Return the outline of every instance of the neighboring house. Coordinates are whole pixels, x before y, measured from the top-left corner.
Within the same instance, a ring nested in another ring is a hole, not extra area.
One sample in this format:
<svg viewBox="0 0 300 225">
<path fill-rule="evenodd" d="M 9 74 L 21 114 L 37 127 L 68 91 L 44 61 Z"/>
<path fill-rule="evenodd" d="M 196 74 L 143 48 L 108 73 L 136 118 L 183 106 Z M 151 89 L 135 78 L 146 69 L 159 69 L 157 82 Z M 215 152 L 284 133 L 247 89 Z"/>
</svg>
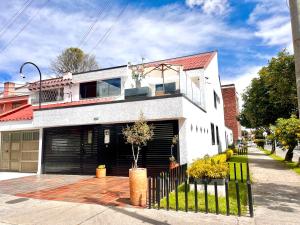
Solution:
<svg viewBox="0 0 300 225">
<path fill-rule="evenodd" d="M 38 162 L 38 154 L 39 148 L 38 144 L 39 140 L 39 131 L 33 129 L 33 125 L 32 121 L 33 117 L 33 111 L 32 107 L 29 103 L 29 93 L 27 86 L 15 87 L 15 84 L 11 82 L 4 83 L 4 89 L 2 93 L 0 93 L 0 138 L 1 142 L 0 149 L 0 170 L 26 172 L 37 172 Z"/>
<path fill-rule="evenodd" d="M 131 68 L 126 65 L 73 74 L 69 73 L 60 78 L 42 80 L 42 108 L 38 109 L 39 82 L 31 83 L 28 88 L 31 92 L 30 98 L 33 105 L 33 114 L 32 127 L 40 130 L 40 137 L 39 172 L 47 173 L 94 174 L 97 164 L 105 164 L 109 175 L 127 175 L 132 162 L 131 146 L 125 143 L 122 133 L 122 129 L 139 118 L 141 111 L 154 128 L 154 136 L 147 146 L 143 148 L 140 155 L 139 166 L 147 167 L 150 176 L 168 168 L 171 142 L 174 135 L 179 135 L 179 143 L 174 153 L 175 157 L 180 164 L 188 163 L 207 154 L 213 155 L 225 150 L 227 145 L 226 135 L 230 131 L 225 127 L 223 102 L 218 72 L 218 59 L 216 51 L 152 62 L 145 64 L 146 77 L 141 83 L 141 87 L 137 89 L 131 75 Z"/>
<path fill-rule="evenodd" d="M 236 145 L 239 139 L 240 141 L 241 139 L 241 127 L 240 123 L 237 118 L 239 115 L 239 104 L 235 86 L 234 84 L 230 84 L 226 85 L 222 85 L 222 93 L 224 105 L 224 109 L 225 125 L 232 130 L 233 134 L 233 140 Z"/>
</svg>

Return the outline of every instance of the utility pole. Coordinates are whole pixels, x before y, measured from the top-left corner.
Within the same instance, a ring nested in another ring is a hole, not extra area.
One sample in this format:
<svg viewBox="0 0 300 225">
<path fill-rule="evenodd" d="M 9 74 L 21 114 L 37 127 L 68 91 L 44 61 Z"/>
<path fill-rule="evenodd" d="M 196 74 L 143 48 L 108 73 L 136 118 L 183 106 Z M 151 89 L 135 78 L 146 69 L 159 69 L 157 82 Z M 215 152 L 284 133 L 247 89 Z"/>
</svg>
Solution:
<svg viewBox="0 0 300 225">
<path fill-rule="evenodd" d="M 298 110 L 300 114 L 300 0 L 289 0 L 289 2 L 291 21 L 292 32 L 294 51 L 295 64 L 296 80 L 297 89 L 298 103 Z"/>
</svg>

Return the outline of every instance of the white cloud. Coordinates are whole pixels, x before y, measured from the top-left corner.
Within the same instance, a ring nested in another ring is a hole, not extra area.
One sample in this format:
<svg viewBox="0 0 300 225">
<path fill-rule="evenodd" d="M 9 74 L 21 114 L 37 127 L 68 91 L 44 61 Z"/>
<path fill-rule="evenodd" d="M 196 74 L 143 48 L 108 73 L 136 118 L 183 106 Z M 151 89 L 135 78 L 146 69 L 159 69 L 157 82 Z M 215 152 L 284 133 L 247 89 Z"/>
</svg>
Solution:
<svg viewBox="0 0 300 225">
<path fill-rule="evenodd" d="M 202 9 L 204 13 L 209 14 L 223 15 L 223 14 L 227 13 L 230 7 L 228 1 L 229 0 L 186 0 L 186 4 L 190 7 L 192 8 L 198 6 L 200 6 Z"/>
<path fill-rule="evenodd" d="M 250 15 L 248 21 L 249 24 L 254 26 L 256 30 L 255 32 L 255 36 L 262 39 L 264 44 L 270 46 L 280 46 L 283 48 L 287 48 L 290 52 L 292 49 L 292 40 L 289 10 L 286 4 L 286 1 L 278 0 L 259 0 L 255 8 Z"/>
<path fill-rule="evenodd" d="M 179 5 L 174 4 L 163 7 L 144 10 L 129 7 L 118 23 L 115 23 L 116 17 L 121 10 L 115 7 L 105 14 L 95 27 L 95 32 L 91 34 L 82 47 L 84 51 L 88 53 L 92 50 L 96 57 L 101 67 L 125 64 L 129 61 L 133 62 L 139 61 L 142 55 L 147 60 L 160 59 L 209 50 L 213 50 L 225 45 L 229 49 L 234 48 L 239 41 L 247 40 L 251 37 L 251 33 L 244 29 L 233 27 L 224 22 L 221 18 L 208 16 L 198 11 L 193 11 L 187 10 Z M 9 71 L 13 74 L 15 79 L 20 64 L 26 61 L 33 61 L 47 71 L 50 61 L 54 59 L 63 49 L 72 46 L 77 46 L 80 40 L 94 19 L 94 15 L 90 15 L 85 11 L 67 12 L 51 6 L 41 10 L 39 16 L 22 33 L 5 52 L 0 54 L 1 69 Z M 0 45 L 5 44 L 15 34 L 17 27 L 25 23 L 30 16 L 37 8 L 33 7 L 17 22 L 16 27 L 9 30 L 6 35 L 0 38 Z M 94 49 L 94 46 L 112 24 L 114 24 L 114 28 L 106 40 Z M 0 7 L 10 7 L 10 1 L 5 1 L 6 6 Z M 13 11 L 9 11 L 7 18 L 9 18 Z M 4 19 L 0 16 L 0 24 Z"/>
</svg>

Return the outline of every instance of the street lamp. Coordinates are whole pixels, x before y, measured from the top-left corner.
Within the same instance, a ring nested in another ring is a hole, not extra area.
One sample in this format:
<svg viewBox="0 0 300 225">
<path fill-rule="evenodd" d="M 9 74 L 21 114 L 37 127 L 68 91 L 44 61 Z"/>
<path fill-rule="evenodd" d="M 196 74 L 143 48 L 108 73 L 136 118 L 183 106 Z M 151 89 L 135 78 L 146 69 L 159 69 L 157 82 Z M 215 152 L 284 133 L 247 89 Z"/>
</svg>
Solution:
<svg viewBox="0 0 300 225">
<path fill-rule="evenodd" d="M 25 62 L 25 64 L 24 62 L 20 68 L 20 71 L 19 71 L 21 78 L 25 78 L 25 74 L 24 76 L 22 72 L 24 66 L 27 64 L 31 64 L 32 65 L 38 70 L 40 79 L 39 86 L 39 110 L 41 107 L 41 97 L 42 81 L 42 77 L 41 72 L 37 65 L 31 62 Z"/>
</svg>

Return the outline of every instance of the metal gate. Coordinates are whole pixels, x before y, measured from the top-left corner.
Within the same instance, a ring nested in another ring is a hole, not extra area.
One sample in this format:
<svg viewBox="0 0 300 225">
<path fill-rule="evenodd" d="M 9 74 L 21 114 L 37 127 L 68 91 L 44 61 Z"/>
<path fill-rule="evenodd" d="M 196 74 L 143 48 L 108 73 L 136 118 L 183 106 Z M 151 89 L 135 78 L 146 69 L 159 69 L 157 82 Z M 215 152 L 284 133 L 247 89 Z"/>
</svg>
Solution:
<svg viewBox="0 0 300 225">
<path fill-rule="evenodd" d="M 1 140 L 0 169 L 5 171 L 28 172 L 37 172 L 38 160 L 39 138 L 39 132 L 35 130 L 31 131 L 4 132 L 1 133 Z"/>
</svg>

